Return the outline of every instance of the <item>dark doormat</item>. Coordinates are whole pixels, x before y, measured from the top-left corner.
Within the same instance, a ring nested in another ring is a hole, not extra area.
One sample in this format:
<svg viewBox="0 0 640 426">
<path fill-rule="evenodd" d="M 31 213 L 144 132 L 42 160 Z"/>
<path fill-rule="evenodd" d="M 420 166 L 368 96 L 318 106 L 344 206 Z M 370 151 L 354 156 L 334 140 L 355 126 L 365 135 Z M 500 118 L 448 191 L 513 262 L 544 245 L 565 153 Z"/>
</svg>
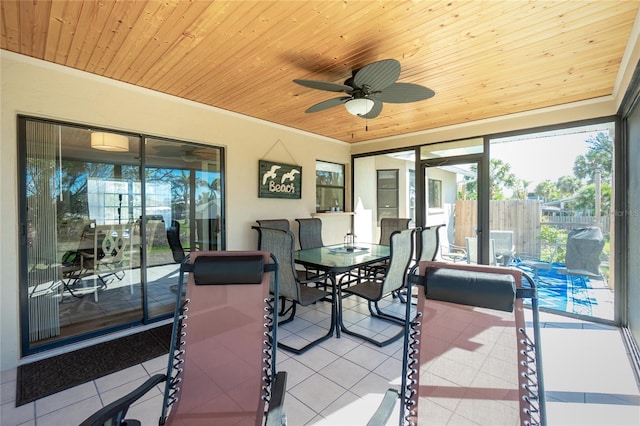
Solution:
<svg viewBox="0 0 640 426">
<path fill-rule="evenodd" d="M 135 365 L 168 353 L 171 337 L 172 323 L 149 330 L 67 353 L 47 359 L 19 366 L 17 372 L 16 407 Z"/>
</svg>

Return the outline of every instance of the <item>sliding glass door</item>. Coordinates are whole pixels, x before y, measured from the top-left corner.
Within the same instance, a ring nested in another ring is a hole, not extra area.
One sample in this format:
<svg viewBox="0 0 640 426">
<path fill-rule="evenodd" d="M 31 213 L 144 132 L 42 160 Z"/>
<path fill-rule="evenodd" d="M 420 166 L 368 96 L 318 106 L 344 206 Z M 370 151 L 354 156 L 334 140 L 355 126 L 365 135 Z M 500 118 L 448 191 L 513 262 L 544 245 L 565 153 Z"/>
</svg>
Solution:
<svg viewBox="0 0 640 426">
<path fill-rule="evenodd" d="M 175 244 L 169 244 L 172 225 L 179 228 L 177 239 L 182 256 L 195 249 L 222 249 L 224 245 L 222 231 L 222 149 L 71 125 L 23 117 L 19 117 L 20 185 L 20 212 L 22 224 L 20 281 L 22 344 L 24 354 L 167 317 L 172 314 L 176 296 L 172 290 L 177 282 L 180 257 Z"/>
<path fill-rule="evenodd" d="M 479 238 L 482 234 L 480 221 L 481 213 L 478 195 L 481 187 L 481 162 L 484 149 L 482 137 L 468 140 L 427 145 L 420 148 L 420 164 L 422 169 L 420 186 L 424 189 L 422 197 L 423 202 L 420 210 L 423 214 L 422 223 L 425 226 L 445 225 L 440 228 L 438 258 L 445 261 L 475 263 L 492 263 L 488 258 L 488 254 L 481 253 L 482 243 Z"/>
</svg>

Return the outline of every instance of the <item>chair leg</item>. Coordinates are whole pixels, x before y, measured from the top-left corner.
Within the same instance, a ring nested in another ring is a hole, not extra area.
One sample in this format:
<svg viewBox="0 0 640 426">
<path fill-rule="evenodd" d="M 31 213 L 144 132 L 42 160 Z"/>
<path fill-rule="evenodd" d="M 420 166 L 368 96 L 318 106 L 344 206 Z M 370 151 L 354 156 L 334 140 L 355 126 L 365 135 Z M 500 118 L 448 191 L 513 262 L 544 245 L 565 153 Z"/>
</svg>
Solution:
<svg viewBox="0 0 640 426">
<path fill-rule="evenodd" d="M 292 347 L 281 342 L 278 342 L 278 348 L 280 348 L 296 354 L 300 354 L 326 340 L 334 336 L 334 329 L 336 332 L 336 336 L 340 338 L 340 330 L 337 325 L 338 307 L 338 293 L 335 276 L 330 277 L 332 287 L 331 314 L 331 323 L 328 332 L 324 335 L 299 348 Z M 279 325 L 288 322 L 292 321 L 295 313 L 295 308 L 296 302 L 294 302 L 292 307 L 293 311 L 290 317 L 279 323 Z"/>
<path fill-rule="evenodd" d="M 319 338 L 315 340 L 310 342 L 304 346 L 300 348 L 295 348 L 291 346 L 285 344 L 281 342 L 278 342 L 278 347 L 285 350 L 292 352 L 296 354 L 300 354 L 322 342 L 332 337 L 335 329 L 336 329 L 336 310 L 335 306 L 336 305 L 332 306 L 331 321 L 330 329 L 326 334 Z M 293 311 L 290 317 L 283 321 L 279 322 L 278 326 L 279 325 L 292 321 L 295 313 L 295 307 L 296 303 L 294 302 L 292 307 Z"/>
<path fill-rule="evenodd" d="M 281 298 L 281 302 L 282 304 L 279 315 L 283 316 L 288 312 L 290 312 L 290 315 L 285 319 L 278 322 L 278 326 L 279 325 L 285 324 L 290 322 L 294 319 L 296 311 L 297 302 L 293 301 L 292 300 L 292 305 L 287 309 L 285 309 L 285 304 L 286 300 L 285 298 Z"/>
<path fill-rule="evenodd" d="M 396 323 L 404 324 L 406 318 L 402 317 L 397 317 L 393 315 L 383 312 L 380 307 L 378 301 L 372 303 L 375 307 L 375 313 L 372 312 L 372 316 L 382 319 L 383 319 Z M 369 304 L 369 309 L 371 312 L 371 301 Z M 402 302 L 406 303 L 406 301 Z"/>
<path fill-rule="evenodd" d="M 338 327 L 344 333 L 358 337 L 379 347 L 385 346 L 401 338 L 404 334 L 404 319 L 401 320 L 398 318 L 382 313 L 377 305 L 377 302 L 368 301 L 368 307 L 372 317 L 374 317 L 389 321 L 395 324 L 400 323 L 401 327 L 398 333 L 384 340 L 377 340 L 365 335 L 348 329 L 344 324 L 342 320 L 342 314 L 338 315 Z M 342 312 L 342 298 L 340 292 L 337 299 L 339 304 L 338 309 Z M 373 304 L 379 313 L 375 313 L 372 307 Z"/>
</svg>

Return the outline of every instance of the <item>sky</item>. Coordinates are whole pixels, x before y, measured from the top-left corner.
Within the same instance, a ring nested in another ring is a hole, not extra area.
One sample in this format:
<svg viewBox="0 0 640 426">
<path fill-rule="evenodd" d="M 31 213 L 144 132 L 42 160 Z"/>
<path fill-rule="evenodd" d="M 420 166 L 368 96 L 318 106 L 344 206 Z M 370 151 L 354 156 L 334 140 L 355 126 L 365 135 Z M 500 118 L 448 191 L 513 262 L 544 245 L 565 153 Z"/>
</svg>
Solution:
<svg viewBox="0 0 640 426">
<path fill-rule="evenodd" d="M 498 158 L 509 164 L 513 173 L 519 178 L 531 182 L 528 188 L 532 192 L 538 183 L 548 179 L 554 182 L 561 176 L 573 176 L 573 166 L 576 158 L 588 151 L 589 145 L 585 141 L 591 136 L 595 137 L 597 131 L 563 135 L 556 135 L 491 144 L 490 151 L 491 158 Z"/>
</svg>

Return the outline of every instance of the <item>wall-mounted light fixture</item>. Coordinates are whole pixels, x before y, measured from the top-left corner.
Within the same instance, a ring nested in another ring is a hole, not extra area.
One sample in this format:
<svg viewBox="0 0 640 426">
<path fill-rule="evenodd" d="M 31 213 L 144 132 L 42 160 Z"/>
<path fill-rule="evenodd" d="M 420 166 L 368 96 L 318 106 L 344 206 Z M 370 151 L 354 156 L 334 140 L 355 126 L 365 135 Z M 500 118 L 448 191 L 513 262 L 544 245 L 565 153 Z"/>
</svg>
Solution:
<svg viewBox="0 0 640 426">
<path fill-rule="evenodd" d="M 373 100 L 366 98 L 355 98 L 357 99 L 352 99 L 346 102 L 345 105 L 346 108 L 349 113 L 356 116 L 363 116 L 369 113 L 375 104 Z"/>
<path fill-rule="evenodd" d="M 119 152 L 124 152 L 129 150 L 129 140 L 127 136 L 112 133 L 100 132 L 91 132 L 91 147 L 99 150 Z"/>
</svg>

